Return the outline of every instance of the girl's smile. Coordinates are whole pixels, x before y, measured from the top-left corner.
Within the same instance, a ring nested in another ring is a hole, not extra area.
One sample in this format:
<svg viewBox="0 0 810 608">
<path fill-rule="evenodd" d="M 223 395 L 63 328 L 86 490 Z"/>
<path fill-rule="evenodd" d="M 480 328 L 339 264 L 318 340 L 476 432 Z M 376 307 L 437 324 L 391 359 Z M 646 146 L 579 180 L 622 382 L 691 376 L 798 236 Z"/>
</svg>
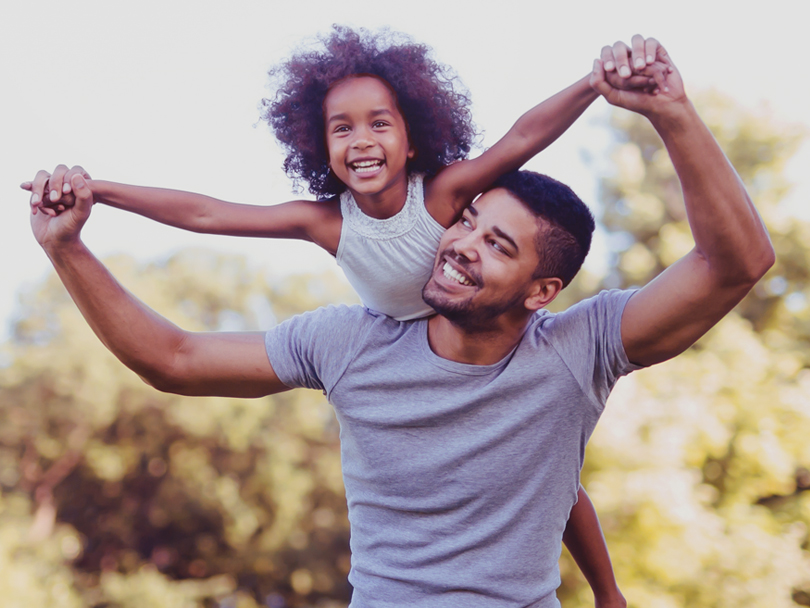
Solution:
<svg viewBox="0 0 810 608">
<path fill-rule="evenodd" d="M 382 219 L 395 215 L 403 207 L 407 194 L 407 161 L 415 155 L 408 138 L 407 126 L 391 91 L 384 82 L 374 76 L 356 76 L 340 82 L 329 91 L 324 102 L 324 115 L 329 162 L 332 172 L 349 188 L 361 210 L 370 216 Z"/>
</svg>

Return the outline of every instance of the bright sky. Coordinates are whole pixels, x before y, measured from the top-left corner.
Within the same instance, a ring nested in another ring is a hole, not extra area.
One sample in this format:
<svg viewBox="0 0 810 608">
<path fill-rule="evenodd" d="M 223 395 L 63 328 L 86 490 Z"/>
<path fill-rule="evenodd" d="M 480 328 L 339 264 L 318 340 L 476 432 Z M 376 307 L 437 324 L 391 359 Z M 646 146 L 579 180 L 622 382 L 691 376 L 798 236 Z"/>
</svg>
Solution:
<svg viewBox="0 0 810 608">
<path fill-rule="evenodd" d="M 40 168 L 51 170 L 58 163 L 83 165 L 95 178 L 196 191 L 235 201 L 267 205 L 292 198 L 291 185 L 280 169 L 282 157 L 264 123 L 257 124 L 259 99 L 273 94 L 266 87 L 266 72 L 298 43 L 328 29 L 332 23 L 369 27 L 389 26 L 431 46 L 439 60 L 453 66 L 473 95 L 475 120 L 484 133 L 484 145 L 492 145 L 524 111 L 586 74 L 602 46 L 638 33 L 659 38 L 666 46 L 691 90 L 713 86 L 752 109 L 765 100 L 779 119 L 810 126 L 810 95 L 804 51 L 808 4 L 807 0 L 773 0 L 752 10 L 728 1 L 686 0 L 675 3 L 629 0 L 621 3 L 509 0 L 467 4 L 438 0 L 410 0 L 398 3 L 323 0 L 267 1 L 143 0 L 125 3 L 106 0 L 29 0 L 4 5 L 0 22 L 0 76 L 3 86 L 0 122 L 0 183 L 6 220 L 0 226 L 0 339 L 6 332 L 20 288 L 40 281 L 51 266 L 29 232 L 28 196 L 17 188 Z M 97 206 L 84 232 L 85 242 L 100 256 L 123 251 L 143 260 L 160 259 L 183 247 L 198 246 L 246 254 L 251 261 L 282 273 L 336 267 L 330 257 L 312 245 L 195 235 L 168 228 L 127 213 Z M 600 99 L 566 135 L 528 166 L 569 183 L 587 202 L 596 202 L 596 183 L 609 139 L 603 126 L 607 105 Z M 806 143 L 788 170 L 796 185 L 790 208 L 808 218 L 810 146 Z"/>
</svg>

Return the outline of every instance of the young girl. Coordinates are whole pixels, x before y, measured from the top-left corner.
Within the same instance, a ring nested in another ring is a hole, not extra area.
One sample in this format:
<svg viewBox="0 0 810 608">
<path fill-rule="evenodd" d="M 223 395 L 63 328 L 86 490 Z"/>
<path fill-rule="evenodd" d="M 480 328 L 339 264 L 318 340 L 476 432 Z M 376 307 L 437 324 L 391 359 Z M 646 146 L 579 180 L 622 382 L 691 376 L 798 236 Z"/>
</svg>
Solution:
<svg viewBox="0 0 810 608">
<path fill-rule="evenodd" d="M 315 243 L 332 253 L 366 306 L 402 321 L 431 314 L 420 293 L 428 277 L 441 234 L 471 201 L 503 173 L 516 169 L 560 136 L 597 96 L 586 77 L 524 114 L 502 139 L 476 159 L 466 160 L 474 136 L 468 100 L 451 71 L 430 58 L 429 49 L 387 31 L 377 34 L 338 27 L 323 41 L 323 50 L 298 53 L 270 73 L 280 83 L 275 100 L 265 100 L 263 114 L 288 154 L 283 167 L 296 182 L 304 181 L 320 201 L 297 200 L 275 206 L 258 206 L 229 203 L 197 194 L 95 181 L 90 184 L 97 201 L 191 231 L 242 236 L 304 239 Z M 71 172 L 61 166 L 50 176 L 48 205 L 59 204 L 63 186 L 67 189 Z M 33 189 L 32 205 L 43 204 L 42 186 Z"/>
<path fill-rule="evenodd" d="M 131 211 L 170 225 L 197 232 L 256 237 L 294 238 L 312 241 L 333 255 L 366 306 L 402 321 L 432 314 L 420 293 L 432 269 L 440 237 L 466 207 L 501 174 L 518 168 L 561 135 L 597 96 L 586 77 L 525 113 L 502 139 L 475 159 L 466 160 L 474 135 L 467 98 L 451 70 L 430 58 L 429 48 L 387 31 L 375 34 L 336 26 L 319 51 L 299 52 L 270 73 L 280 83 L 275 100 L 264 100 L 263 114 L 287 153 L 283 168 L 296 182 L 305 181 L 318 200 L 296 200 L 275 206 L 255 206 L 226 202 L 197 194 L 94 180 L 88 182 L 97 202 Z M 565 540 L 590 583 L 600 606 L 623 605 L 592 504 L 583 490 L 572 514 Z M 23 187 L 32 191 L 31 205 L 53 214 L 71 203 L 70 176 L 78 171 L 89 178 L 81 167 L 58 167 L 52 175 L 42 172 Z M 654 81 L 640 76 L 627 79 L 627 85 L 654 89 Z"/>
</svg>

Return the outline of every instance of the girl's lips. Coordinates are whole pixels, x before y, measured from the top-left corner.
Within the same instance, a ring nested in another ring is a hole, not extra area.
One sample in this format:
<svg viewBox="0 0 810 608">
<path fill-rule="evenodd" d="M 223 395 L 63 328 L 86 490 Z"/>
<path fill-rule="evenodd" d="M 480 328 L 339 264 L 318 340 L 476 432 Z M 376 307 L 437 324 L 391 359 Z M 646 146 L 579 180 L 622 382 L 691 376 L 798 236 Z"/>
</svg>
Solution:
<svg viewBox="0 0 810 608">
<path fill-rule="evenodd" d="M 381 174 L 384 169 L 385 164 L 381 162 L 380 163 L 368 166 L 357 166 L 354 164 L 349 164 L 349 169 L 350 173 L 360 179 L 369 179 L 374 178 Z"/>
<path fill-rule="evenodd" d="M 364 173 L 370 173 L 380 168 L 384 165 L 384 161 L 381 159 L 358 159 L 348 163 L 349 168 L 357 173 L 363 174 Z"/>
</svg>

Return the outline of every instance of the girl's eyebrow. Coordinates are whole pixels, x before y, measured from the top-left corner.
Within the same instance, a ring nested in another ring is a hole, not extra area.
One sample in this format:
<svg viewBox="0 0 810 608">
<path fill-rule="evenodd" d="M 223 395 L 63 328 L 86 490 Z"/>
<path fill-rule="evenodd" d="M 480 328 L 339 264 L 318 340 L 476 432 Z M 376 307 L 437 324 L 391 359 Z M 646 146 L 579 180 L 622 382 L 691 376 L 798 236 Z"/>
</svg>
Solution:
<svg viewBox="0 0 810 608">
<path fill-rule="evenodd" d="M 373 110 L 368 114 L 372 117 L 377 117 L 383 115 L 393 116 L 393 112 L 388 108 L 381 108 Z M 340 113 L 330 116 L 327 120 L 327 124 L 336 121 L 348 120 L 350 116 L 346 113 Z"/>
<path fill-rule="evenodd" d="M 339 121 L 348 120 L 348 115 L 345 113 L 339 113 L 341 114 L 337 114 L 330 116 L 327 120 L 327 124 L 335 121 Z"/>
</svg>

